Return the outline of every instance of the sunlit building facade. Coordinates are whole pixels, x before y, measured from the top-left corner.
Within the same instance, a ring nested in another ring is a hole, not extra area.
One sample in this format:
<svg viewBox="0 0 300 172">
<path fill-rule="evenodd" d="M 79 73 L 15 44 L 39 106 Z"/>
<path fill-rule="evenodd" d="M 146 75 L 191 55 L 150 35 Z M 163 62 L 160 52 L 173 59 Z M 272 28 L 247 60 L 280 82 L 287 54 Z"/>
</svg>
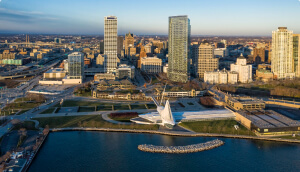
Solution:
<svg viewBox="0 0 300 172">
<path fill-rule="evenodd" d="M 190 35 L 191 29 L 190 25 L 190 21 L 188 17 L 189 16 L 171 16 L 173 17 L 169 17 L 169 45 L 168 52 L 169 50 L 168 65 L 169 65 L 168 70 L 168 78 L 172 81 L 177 82 L 181 82 L 185 83 L 188 81 L 190 76 L 189 71 L 189 55 Z"/>
<path fill-rule="evenodd" d="M 272 68 L 272 72 L 274 73 L 274 77 L 278 79 L 292 78 L 295 76 L 293 62 L 293 31 L 289 31 L 286 27 L 279 27 L 277 31 L 273 31 L 272 34 L 272 60 L 271 64 Z"/>
<path fill-rule="evenodd" d="M 111 73 L 116 71 L 118 61 L 117 54 L 117 30 L 117 17 L 113 16 L 107 16 L 109 17 L 105 17 L 104 22 L 104 71 L 108 73 Z"/>
</svg>

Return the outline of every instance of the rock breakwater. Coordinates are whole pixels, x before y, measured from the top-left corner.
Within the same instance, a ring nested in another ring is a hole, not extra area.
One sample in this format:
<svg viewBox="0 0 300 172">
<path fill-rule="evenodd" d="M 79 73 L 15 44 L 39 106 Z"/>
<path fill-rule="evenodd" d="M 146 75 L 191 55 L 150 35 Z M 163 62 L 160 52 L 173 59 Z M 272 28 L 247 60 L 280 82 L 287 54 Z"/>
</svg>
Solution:
<svg viewBox="0 0 300 172">
<path fill-rule="evenodd" d="M 145 152 L 160 153 L 177 153 L 175 154 L 182 153 L 191 153 L 203 151 L 212 149 L 220 146 L 224 144 L 224 142 L 220 140 L 216 139 L 217 140 L 208 141 L 208 142 L 190 145 L 184 146 L 158 146 L 146 144 L 140 145 L 139 144 L 138 149 Z"/>
</svg>

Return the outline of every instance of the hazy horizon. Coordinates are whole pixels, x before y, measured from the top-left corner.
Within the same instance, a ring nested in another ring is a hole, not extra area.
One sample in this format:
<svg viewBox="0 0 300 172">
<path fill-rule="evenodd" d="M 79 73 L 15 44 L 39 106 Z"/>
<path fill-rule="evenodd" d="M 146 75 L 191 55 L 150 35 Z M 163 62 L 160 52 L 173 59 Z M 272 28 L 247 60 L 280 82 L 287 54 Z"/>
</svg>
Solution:
<svg viewBox="0 0 300 172">
<path fill-rule="evenodd" d="M 62 1 L 56 0 L 45 0 L 41 1 L 29 0 L 2 0 L 0 3 L 0 33 L 17 34 L 59 34 L 82 35 L 103 35 L 104 26 L 103 25 L 105 16 L 114 15 L 118 17 L 118 34 L 123 35 L 129 31 L 137 35 L 168 35 L 168 16 L 187 15 L 191 19 L 192 35 L 215 36 L 271 36 L 272 31 L 276 30 L 280 26 L 284 26 L 296 33 L 300 33 L 300 23 L 296 22 L 300 13 L 300 4 L 299 0 L 263 0 L 242 1 L 236 0 L 216 0 L 208 1 L 198 0 L 184 1 L 180 0 L 166 1 L 161 1 L 155 0 L 146 2 L 134 0 L 130 1 L 113 0 L 109 1 L 97 0 L 82 1 L 76 0 L 66 0 Z"/>
</svg>

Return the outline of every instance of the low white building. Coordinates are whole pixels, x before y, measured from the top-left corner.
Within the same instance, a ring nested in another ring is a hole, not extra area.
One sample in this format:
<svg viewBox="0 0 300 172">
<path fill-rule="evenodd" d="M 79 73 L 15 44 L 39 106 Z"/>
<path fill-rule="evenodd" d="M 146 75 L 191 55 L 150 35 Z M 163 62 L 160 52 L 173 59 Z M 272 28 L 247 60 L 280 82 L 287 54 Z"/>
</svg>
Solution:
<svg viewBox="0 0 300 172">
<path fill-rule="evenodd" d="M 122 65 L 119 65 L 116 71 L 116 78 L 121 79 L 127 78 L 132 79 L 136 78 L 135 77 L 135 67 L 133 66 L 129 66 L 124 64 L 120 64 Z"/>
<path fill-rule="evenodd" d="M 233 84 L 237 83 L 238 75 L 238 73 L 234 72 L 229 72 L 224 69 L 220 71 L 219 70 L 211 72 L 205 72 L 204 75 L 204 82 L 211 84 Z"/>
<path fill-rule="evenodd" d="M 145 72 L 145 73 L 154 74 L 161 73 L 162 71 L 162 59 L 155 57 L 142 57 L 141 60 L 141 70 Z"/>
<path fill-rule="evenodd" d="M 214 48 L 214 53 L 215 57 L 219 58 L 228 56 L 228 50 L 225 48 L 216 48 L 215 50 Z"/>
<path fill-rule="evenodd" d="M 228 72 L 228 84 L 236 84 L 238 80 L 238 73 L 236 72 Z"/>
<path fill-rule="evenodd" d="M 204 75 L 204 82 L 211 84 L 218 84 L 219 82 L 219 71 L 212 71 L 208 72 L 205 72 Z"/>
<path fill-rule="evenodd" d="M 231 64 L 230 68 L 232 72 L 237 72 L 238 74 L 238 81 L 242 83 L 247 83 L 252 82 L 252 65 L 247 65 L 247 61 L 245 57 L 242 56 L 242 53 L 241 56 L 237 58 L 237 60 L 236 64 Z"/>
</svg>

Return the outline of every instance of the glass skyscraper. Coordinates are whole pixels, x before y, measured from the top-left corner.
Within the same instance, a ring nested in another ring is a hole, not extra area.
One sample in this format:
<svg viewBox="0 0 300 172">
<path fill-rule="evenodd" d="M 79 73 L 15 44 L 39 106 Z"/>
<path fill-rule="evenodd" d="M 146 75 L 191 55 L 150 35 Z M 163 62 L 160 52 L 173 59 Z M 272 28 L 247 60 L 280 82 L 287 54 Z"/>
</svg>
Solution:
<svg viewBox="0 0 300 172">
<path fill-rule="evenodd" d="M 190 50 L 189 52 L 190 44 L 190 34 L 191 30 L 190 21 L 187 16 L 173 16 L 169 17 L 169 37 L 168 42 L 169 40 L 168 56 L 169 54 L 168 61 L 168 78 L 172 81 L 177 82 L 181 82 L 186 83 L 189 79 L 190 76 L 189 71 L 189 60 Z"/>
<path fill-rule="evenodd" d="M 299 60 L 300 56 L 300 34 L 294 34 L 293 37 L 293 54 L 294 66 L 294 70 L 296 74 L 296 77 L 300 77 L 300 66 L 299 62 L 300 58 Z"/>
<path fill-rule="evenodd" d="M 74 52 L 74 53 L 68 55 L 68 79 L 81 79 L 82 81 L 84 74 L 84 57 L 83 53 L 78 52 Z"/>
<path fill-rule="evenodd" d="M 104 71 L 108 73 L 112 73 L 116 71 L 117 65 L 117 38 L 117 17 L 113 16 L 106 16 L 104 20 Z"/>
</svg>

